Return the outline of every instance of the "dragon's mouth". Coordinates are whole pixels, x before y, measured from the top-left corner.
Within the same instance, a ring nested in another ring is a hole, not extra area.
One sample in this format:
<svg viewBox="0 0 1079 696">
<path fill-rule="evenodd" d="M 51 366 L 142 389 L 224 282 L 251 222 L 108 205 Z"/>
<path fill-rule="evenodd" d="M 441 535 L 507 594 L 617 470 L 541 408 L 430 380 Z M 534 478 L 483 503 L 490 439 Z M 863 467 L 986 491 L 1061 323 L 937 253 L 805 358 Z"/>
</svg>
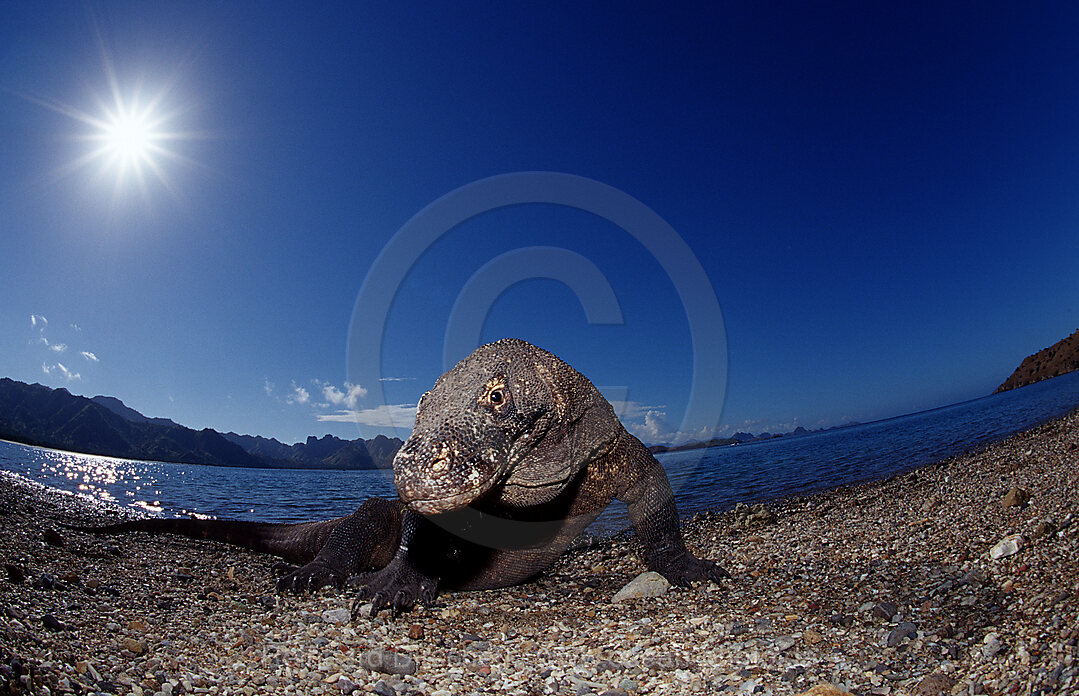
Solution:
<svg viewBox="0 0 1079 696">
<path fill-rule="evenodd" d="M 423 499 L 425 498 L 404 499 L 410 508 L 418 513 L 428 515 L 439 514 L 453 511 L 465 507 L 480 497 L 490 486 L 486 482 L 476 487 L 452 495 Z"/>
</svg>

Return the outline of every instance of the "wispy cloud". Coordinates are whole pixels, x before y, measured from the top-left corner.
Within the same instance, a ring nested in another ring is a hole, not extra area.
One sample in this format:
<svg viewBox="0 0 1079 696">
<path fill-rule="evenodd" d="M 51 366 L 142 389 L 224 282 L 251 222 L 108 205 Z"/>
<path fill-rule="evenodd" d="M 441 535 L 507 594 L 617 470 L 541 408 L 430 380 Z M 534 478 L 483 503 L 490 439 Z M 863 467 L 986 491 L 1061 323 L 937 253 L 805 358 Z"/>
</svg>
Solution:
<svg viewBox="0 0 1079 696">
<path fill-rule="evenodd" d="M 93 352 L 85 351 L 81 351 L 80 354 L 87 360 L 95 363 L 99 362 L 99 358 Z"/>
<path fill-rule="evenodd" d="M 67 349 L 67 345 L 62 343 L 56 343 L 54 344 L 49 344 L 49 348 L 53 351 L 59 353 L 65 352 Z"/>
<path fill-rule="evenodd" d="M 51 365 L 42 362 L 42 369 L 45 375 L 50 375 L 55 372 L 59 373 L 69 382 L 81 380 L 81 375 L 68 369 L 66 366 L 58 362 Z"/>
<path fill-rule="evenodd" d="M 43 331 L 47 326 L 48 322 L 46 318 L 42 315 L 32 314 L 30 318 L 32 327 L 39 327 Z"/>
<path fill-rule="evenodd" d="M 316 417 L 319 422 L 345 422 L 376 427 L 391 427 L 410 428 L 414 423 L 416 412 L 416 404 L 394 404 L 392 405 L 383 405 L 375 408 L 342 410 L 332 414 L 318 414 Z"/>
<path fill-rule="evenodd" d="M 286 401 L 291 404 L 305 404 L 309 402 L 310 398 L 310 394 L 304 387 L 296 385 L 293 381 L 291 394 L 287 397 Z"/>
<path fill-rule="evenodd" d="M 417 379 L 414 377 L 382 377 L 378 379 L 381 382 L 393 382 L 410 381 L 414 381 Z"/>
<path fill-rule="evenodd" d="M 69 325 L 72 330 L 77 333 L 81 332 L 82 330 L 81 326 L 76 323 L 72 323 Z"/>
<path fill-rule="evenodd" d="M 263 386 L 264 391 L 267 396 L 272 396 L 274 393 L 275 387 L 274 383 L 265 378 Z"/>
</svg>

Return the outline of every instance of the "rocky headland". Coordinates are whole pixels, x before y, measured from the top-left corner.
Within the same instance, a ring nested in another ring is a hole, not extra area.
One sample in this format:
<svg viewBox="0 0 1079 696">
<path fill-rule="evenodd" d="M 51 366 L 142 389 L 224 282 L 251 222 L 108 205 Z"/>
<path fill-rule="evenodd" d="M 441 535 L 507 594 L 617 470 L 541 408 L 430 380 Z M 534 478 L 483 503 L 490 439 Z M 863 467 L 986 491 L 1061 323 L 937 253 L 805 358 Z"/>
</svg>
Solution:
<svg viewBox="0 0 1079 696">
<path fill-rule="evenodd" d="M 997 388 L 994 393 L 1002 392 L 1068 373 L 1079 369 L 1079 329 L 1076 332 L 1049 347 L 1025 358 L 1009 378 Z"/>
</svg>

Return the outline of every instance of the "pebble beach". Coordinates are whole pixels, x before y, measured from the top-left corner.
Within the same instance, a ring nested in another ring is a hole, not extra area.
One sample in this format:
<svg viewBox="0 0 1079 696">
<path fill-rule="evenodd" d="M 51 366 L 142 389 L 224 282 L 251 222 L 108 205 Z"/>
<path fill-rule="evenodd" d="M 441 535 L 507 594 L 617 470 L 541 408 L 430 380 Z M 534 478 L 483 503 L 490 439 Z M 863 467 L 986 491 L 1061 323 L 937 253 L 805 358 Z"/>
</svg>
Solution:
<svg viewBox="0 0 1079 696">
<path fill-rule="evenodd" d="M 686 519 L 684 533 L 693 552 L 720 562 L 734 577 L 723 584 L 671 589 L 645 576 L 632 535 L 581 544 L 535 581 L 505 590 L 443 594 L 435 608 L 350 620 L 351 591 L 297 597 L 274 593 L 273 558 L 216 543 L 138 534 L 106 538 L 65 528 L 59 523 L 95 523 L 133 514 L 38 485 L 12 475 L 0 475 L 0 524 L 4 570 L 0 577 L 0 694 L 358 694 L 450 696 L 456 694 L 841 694 L 1079 694 L 1079 521 L 1079 418 L 1079 411 L 988 447 L 877 482 Z M 624 599 L 622 590 L 636 579 L 646 596 Z"/>
</svg>

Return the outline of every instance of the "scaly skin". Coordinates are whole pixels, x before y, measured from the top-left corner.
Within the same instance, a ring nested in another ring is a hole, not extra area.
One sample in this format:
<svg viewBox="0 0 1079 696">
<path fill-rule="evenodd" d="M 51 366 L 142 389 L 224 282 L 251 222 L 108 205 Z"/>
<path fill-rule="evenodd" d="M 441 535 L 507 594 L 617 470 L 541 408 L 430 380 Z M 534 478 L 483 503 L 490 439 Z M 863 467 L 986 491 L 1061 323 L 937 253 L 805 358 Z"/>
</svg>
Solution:
<svg viewBox="0 0 1079 696">
<path fill-rule="evenodd" d="M 366 569 L 376 569 L 360 578 L 359 601 L 371 600 L 375 612 L 389 608 L 395 614 L 434 601 L 440 588 L 473 590 L 499 588 L 523 582 L 547 568 L 614 498 L 626 503 L 633 528 L 643 545 L 646 565 L 677 585 L 730 576 L 714 562 L 694 557 L 683 544 L 672 490 L 662 467 L 640 441 L 625 430 L 609 404 L 587 379 L 554 355 L 518 339 L 506 339 L 478 348 L 438 380 L 420 401 L 413 434 L 398 452 L 393 465 L 400 502 L 371 498 L 353 514 L 336 520 L 288 525 L 180 520 L 150 520 L 114 526 L 112 530 L 170 531 L 200 538 L 213 538 L 276 554 L 301 565 L 277 581 L 280 590 L 307 591 L 328 585 L 341 586 L 349 576 Z"/>
</svg>

